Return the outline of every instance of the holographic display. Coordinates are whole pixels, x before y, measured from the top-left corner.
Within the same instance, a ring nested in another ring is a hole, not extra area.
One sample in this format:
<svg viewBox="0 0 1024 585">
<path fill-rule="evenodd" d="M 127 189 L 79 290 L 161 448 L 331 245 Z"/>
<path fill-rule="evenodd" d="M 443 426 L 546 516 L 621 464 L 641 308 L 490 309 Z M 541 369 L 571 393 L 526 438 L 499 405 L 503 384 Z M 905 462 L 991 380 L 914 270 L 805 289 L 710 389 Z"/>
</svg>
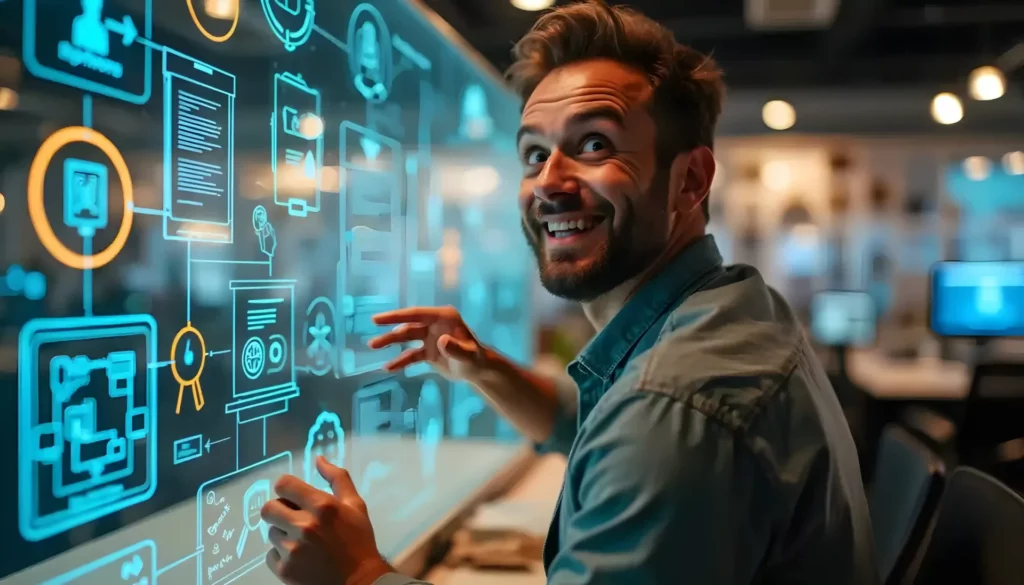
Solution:
<svg viewBox="0 0 1024 585">
<path fill-rule="evenodd" d="M 0 163 L 6 206 L 0 210 L 0 384 L 0 443 L 0 466 L 12 479 L 0 491 L 0 514 L 15 521 L 0 526 L 0 584 L 222 585 L 264 581 L 269 532 L 258 514 L 283 472 L 330 491 L 314 466 L 319 456 L 348 469 L 370 508 L 382 553 L 394 557 L 508 462 L 518 449 L 514 436 L 470 385 L 448 382 L 425 363 L 389 374 L 379 369 L 406 347 L 369 351 L 366 341 L 384 330 L 372 323 L 373 314 L 402 307 L 451 304 L 462 310 L 481 338 L 517 360 L 531 359 L 529 289 L 536 270 L 521 234 L 514 193 L 520 172 L 512 144 L 519 121 L 518 101 L 458 43 L 448 42 L 415 7 L 398 1 L 232 0 L 0 0 L 0 22 L 14 34 L 14 58 L 26 63 L 25 91 L 54 110 L 26 133 L 15 123 Z M 473 169 L 455 182 L 473 186 L 484 176 L 487 188 L 470 198 L 441 179 L 440 168 Z"/>
</svg>

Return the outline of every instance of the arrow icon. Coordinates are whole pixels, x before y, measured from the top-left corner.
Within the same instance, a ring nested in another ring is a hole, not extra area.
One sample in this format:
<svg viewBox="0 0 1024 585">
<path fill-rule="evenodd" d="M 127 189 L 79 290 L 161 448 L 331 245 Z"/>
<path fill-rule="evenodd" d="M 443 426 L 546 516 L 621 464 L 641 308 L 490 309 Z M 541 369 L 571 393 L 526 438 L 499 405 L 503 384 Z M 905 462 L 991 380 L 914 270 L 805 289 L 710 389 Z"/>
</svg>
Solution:
<svg viewBox="0 0 1024 585">
<path fill-rule="evenodd" d="M 212 440 L 208 439 L 205 445 L 206 452 L 209 453 L 211 446 L 225 441 L 230 440 L 231 436 L 226 438 L 215 441 L 210 441 Z"/>
<path fill-rule="evenodd" d="M 105 19 L 104 24 L 107 29 L 114 33 L 122 35 L 122 42 L 124 46 L 128 47 L 135 41 L 138 36 L 138 31 L 133 21 L 129 15 L 125 15 L 121 21 L 110 18 Z"/>
</svg>

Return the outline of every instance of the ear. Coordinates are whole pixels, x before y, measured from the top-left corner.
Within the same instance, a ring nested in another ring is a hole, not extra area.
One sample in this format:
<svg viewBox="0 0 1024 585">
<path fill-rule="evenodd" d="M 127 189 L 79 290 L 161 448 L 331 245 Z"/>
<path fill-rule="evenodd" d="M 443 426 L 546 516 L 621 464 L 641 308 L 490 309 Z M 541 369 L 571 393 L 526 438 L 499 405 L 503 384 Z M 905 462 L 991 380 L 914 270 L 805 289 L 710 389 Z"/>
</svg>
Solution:
<svg viewBox="0 0 1024 585">
<path fill-rule="evenodd" d="M 688 152 L 681 153 L 673 160 L 670 173 L 670 191 L 674 200 L 674 208 L 687 214 L 699 209 L 702 203 L 708 195 L 716 168 L 716 162 L 710 149 L 704 146 L 699 146 Z"/>
</svg>

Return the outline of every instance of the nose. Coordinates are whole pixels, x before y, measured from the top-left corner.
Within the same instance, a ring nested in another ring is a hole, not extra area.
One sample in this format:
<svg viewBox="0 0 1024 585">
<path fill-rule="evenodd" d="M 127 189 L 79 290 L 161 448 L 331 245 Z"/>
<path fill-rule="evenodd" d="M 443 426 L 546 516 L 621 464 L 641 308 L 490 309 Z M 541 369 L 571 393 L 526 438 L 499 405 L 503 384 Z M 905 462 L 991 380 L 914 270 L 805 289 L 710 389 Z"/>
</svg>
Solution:
<svg viewBox="0 0 1024 585">
<path fill-rule="evenodd" d="M 579 194 L 579 183 L 570 171 L 569 159 L 556 149 L 550 155 L 536 179 L 533 190 L 535 197 L 543 201 L 552 202 L 563 197 Z"/>
</svg>

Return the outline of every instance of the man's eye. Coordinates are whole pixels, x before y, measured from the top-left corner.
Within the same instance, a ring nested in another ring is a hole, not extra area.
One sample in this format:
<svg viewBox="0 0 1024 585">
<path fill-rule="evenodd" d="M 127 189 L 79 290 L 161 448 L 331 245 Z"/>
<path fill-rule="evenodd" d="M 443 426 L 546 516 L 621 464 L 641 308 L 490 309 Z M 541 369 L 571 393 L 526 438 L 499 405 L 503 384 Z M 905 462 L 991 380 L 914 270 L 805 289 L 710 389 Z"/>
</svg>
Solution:
<svg viewBox="0 0 1024 585">
<path fill-rule="evenodd" d="M 548 154 L 542 150 L 538 149 L 531 149 L 526 153 L 525 160 L 528 165 L 533 165 L 542 164 L 548 159 Z"/>
<path fill-rule="evenodd" d="M 585 154 L 601 152 L 607 149 L 608 145 L 605 138 L 598 136 L 594 136 L 586 139 L 581 146 L 581 152 Z"/>
</svg>

